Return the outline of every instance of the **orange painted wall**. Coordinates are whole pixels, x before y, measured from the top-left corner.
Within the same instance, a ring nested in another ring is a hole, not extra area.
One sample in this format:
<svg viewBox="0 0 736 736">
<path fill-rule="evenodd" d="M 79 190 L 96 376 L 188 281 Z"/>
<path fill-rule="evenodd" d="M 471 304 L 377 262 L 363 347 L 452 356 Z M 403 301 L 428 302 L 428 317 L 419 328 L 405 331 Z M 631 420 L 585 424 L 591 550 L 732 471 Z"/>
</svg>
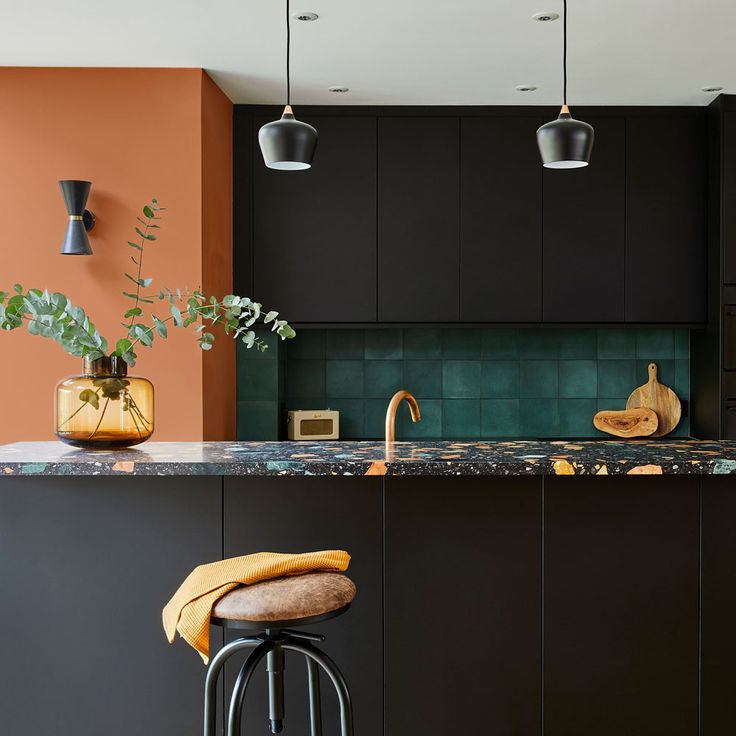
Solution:
<svg viewBox="0 0 736 736">
<path fill-rule="evenodd" d="M 73 301 L 83 306 L 112 345 L 121 334 L 120 317 L 131 302 L 119 293 L 127 287 L 123 272 L 133 267 L 127 242 L 141 205 L 154 196 L 167 210 L 158 241 L 147 250 L 143 274 L 155 278 L 152 287 L 203 285 L 203 248 L 203 90 L 211 81 L 199 69 L 82 69 L 4 68 L 0 70 L 0 94 L 4 111 L 0 118 L 0 205 L 4 225 L 0 239 L 0 290 L 8 290 L 15 283 L 65 292 Z M 80 360 L 66 355 L 57 344 L 18 330 L 0 334 L 0 442 L 53 438 L 53 388 L 59 378 L 79 371 Z M 208 357 L 197 348 L 193 331 L 171 330 L 169 340 L 141 353 L 134 372 L 151 378 L 156 388 L 156 440 L 200 440 L 204 435 L 203 361 Z M 95 254 L 90 257 L 63 257 L 58 252 L 67 219 L 57 180 L 79 178 L 94 182 L 88 206 L 99 218 L 90 239 Z M 221 100 L 218 115 L 228 117 L 227 105 Z M 231 164 L 220 174 L 229 182 Z M 207 178 L 218 181 L 216 170 Z"/>
</svg>

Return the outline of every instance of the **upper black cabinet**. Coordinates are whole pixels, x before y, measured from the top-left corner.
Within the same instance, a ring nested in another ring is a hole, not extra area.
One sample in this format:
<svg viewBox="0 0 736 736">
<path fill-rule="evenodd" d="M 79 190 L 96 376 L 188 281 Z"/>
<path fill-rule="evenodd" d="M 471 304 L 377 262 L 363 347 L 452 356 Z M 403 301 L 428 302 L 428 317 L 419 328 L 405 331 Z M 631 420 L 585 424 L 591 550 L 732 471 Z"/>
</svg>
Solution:
<svg viewBox="0 0 736 736">
<path fill-rule="evenodd" d="M 540 322 L 542 318 L 542 168 L 535 140 L 535 133 L 543 119 L 509 117 L 503 118 L 478 117 L 461 119 L 461 171 L 460 194 L 461 217 L 460 266 L 460 320 L 467 322 Z"/>
<path fill-rule="evenodd" d="M 582 169 L 568 170 L 544 169 L 543 220 L 543 317 L 545 322 L 620 322 L 624 320 L 625 181 L 625 120 L 621 118 L 584 118 L 595 128 L 595 140 L 590 165 Z"/>
<path fill-rule="evenodd" d="M 458 320 L 459 271 L 459 119 L 450 117 L 378 118 L 378 320 L 386 322 L 453 322 Z"/>
<path fill-rule="evenodd" d="M 631 117 L 626 122 L 626 281 L 625 320 L 632 322 L 704 322 L 706 317 L 706 174 L 707 154 L 705 120 L 702 116 L 690 115 L 686 117 Z"/>
<path fill-rule="evenodd" d="M 257 130 L 267 119 L 255 120 L 253 136 L 253 221 L 254 229 L 253 296 L 269 308 L 277 308 L 289 320 L 295 322 L 369 322 L 376 320 L 376 120 L 371 117 L 320 117 L 307 119 L 318 129 L 319 141 L 313 168 L 300 172 L 275 171 L 265 167 L 255 138 Z"/>
</svg>

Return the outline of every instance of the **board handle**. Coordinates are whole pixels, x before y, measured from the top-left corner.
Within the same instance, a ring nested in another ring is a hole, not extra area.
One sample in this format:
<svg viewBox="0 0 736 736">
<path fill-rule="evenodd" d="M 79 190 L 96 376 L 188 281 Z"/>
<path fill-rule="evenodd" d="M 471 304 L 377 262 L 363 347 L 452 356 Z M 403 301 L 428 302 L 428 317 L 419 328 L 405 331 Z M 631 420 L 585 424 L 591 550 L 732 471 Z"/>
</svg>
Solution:
<svg viewBox="0 0 736 736">
<path fill-rule="evenodd" d="M 648 368 L 649 382 L 658 382 L 657 371 L 657 365 L 654 363 L 649 363 Z"/>
</svg>

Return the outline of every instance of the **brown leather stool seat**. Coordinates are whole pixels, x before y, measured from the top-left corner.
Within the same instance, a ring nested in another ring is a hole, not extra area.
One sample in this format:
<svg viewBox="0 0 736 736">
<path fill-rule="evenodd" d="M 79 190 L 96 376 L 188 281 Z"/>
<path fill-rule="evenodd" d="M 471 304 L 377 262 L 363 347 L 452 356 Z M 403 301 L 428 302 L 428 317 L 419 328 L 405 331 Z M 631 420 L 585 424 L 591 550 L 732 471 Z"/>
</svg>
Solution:
<svg viewBox="0 0 736 736">
<path fill-rule="evenodd" d="M 315 572 L 273 579 L 250 585 L 239 586 L 226 594 L 215 603 L 212 610 L 213 623 L 223 622 L 232 626 L 234 622 L 259 622 L 263 624 L 295 625 L 299 621 L 329 618 L 342 612 L 354 599 L 356 592 L 355 584 L 343 574 L 330 572 Z"/>
</svg>

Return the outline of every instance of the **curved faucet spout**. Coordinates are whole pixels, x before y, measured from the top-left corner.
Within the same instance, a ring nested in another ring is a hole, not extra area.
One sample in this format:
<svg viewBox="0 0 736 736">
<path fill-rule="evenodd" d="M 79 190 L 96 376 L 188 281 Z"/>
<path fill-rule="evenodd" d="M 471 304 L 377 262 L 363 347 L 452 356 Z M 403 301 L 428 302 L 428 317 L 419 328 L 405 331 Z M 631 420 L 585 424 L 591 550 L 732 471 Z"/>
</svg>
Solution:
<svg viewBox="0 0 736 736">
<path fill-rule="evenodd" d="M 402 401 L 406 401 L 409 406 L 411 417 L 413 422 L 421 421 L 421 413 L 418 402 L 410 392 L 402 389 L 396 392 L 390 401 L 387 409 L 385 423 L 385 441 L 388 443 L 395 441 L 395 421 L 398 408 Z"/>
</svg>

